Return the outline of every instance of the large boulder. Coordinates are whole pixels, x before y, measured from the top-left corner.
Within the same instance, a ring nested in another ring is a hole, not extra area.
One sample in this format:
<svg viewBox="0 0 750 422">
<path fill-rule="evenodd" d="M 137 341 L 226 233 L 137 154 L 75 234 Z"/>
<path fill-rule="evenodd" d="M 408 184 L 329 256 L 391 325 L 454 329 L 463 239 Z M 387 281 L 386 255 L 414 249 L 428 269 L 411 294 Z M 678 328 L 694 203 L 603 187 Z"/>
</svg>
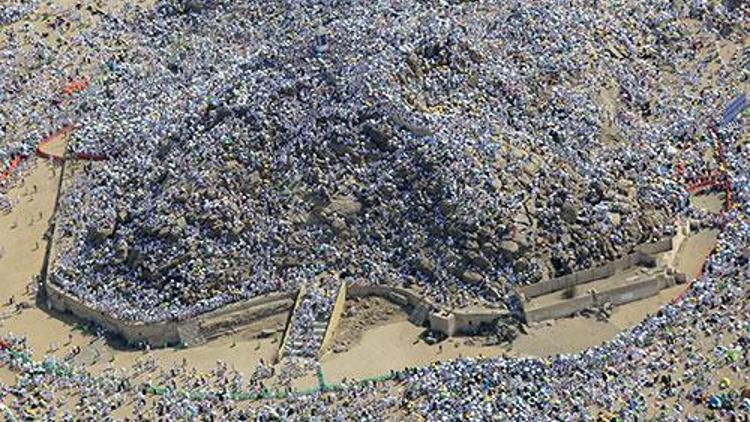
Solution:
<svg viewBox="0 0 750 422">
<path fill-rule="evenodd" d="M 461 275 L 461 280 L 469 284 L 477 284 L 481 283 L 483 279 L 483 275 L 477 272 L 473 271 L 464 271 Z"/>
<path fill-rule="evenodd" d="M 516 258 L 519 254 L 520 248 L 518 243 L 512 240 L 505 240 L 500 243 L 500 250 L 507 258 L 512 259 Z"/>
<path fill-rule="evenodd" d="M 578 215 L 578 210 L 576 206 L 571 201 L 567 201 L 562 204 L 560 215 L 564 222 L 571 224 L 575 223 Z"/>
<path fill-rule="evenodd" d="M 362 207 L 361 203 L 355 198 L 351 196 L 339 196 L 333 198 L 324 210 L 324 214 L 329 215 L 338 215 L 345 218 L 355 216 L 361 211 Z"/>
</svg>

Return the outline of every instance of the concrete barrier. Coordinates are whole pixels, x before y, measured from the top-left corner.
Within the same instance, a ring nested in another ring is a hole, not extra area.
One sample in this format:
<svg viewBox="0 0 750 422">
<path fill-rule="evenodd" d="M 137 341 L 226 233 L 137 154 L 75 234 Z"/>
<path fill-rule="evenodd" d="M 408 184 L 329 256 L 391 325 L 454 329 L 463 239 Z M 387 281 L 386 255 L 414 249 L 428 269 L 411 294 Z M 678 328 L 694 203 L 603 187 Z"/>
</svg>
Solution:
<svg viewBox="0 0 750 422">
<path fill-rule="evenodd" d="M 147 343 L 156 347 L 162 347 L 173 344 L 179 344 L 180 340 L 176 322 L 165 322 L 146 324 L 120 320 L 113 317 L 88 305 L 82 301 L 66 293 L 52 283 L 47 283 L 46 288 L 48 305 L 53 309 L 62 312 L 69 312 L 83 320 L 93 322 L 109 331 L 120 335 L 130 344 Z"/>
<path fill-rule="evenodd" d="M 490 323 L 501 317 L 509 315 L 509 311 L 502 309 L 480 308 L 469 310 L 457 309 L 449 310 L 437 305 L 428 298 L 421 296 L 412 290 L 398 287 L 361 285 L 356 283 L 347 287 L 347 297 L 355 297 L 378 296 L 401 306 L 408 306 L 414 308 L 423 306 L 431 311 L 425 317 L 431 329 L 442 332 L 449 337 L 460 334 L 472 334 L 476 332 L 482 323 Z"/>
<path fill-rule="evenodd" d="M 455 319 L 454 328 L 453 332 L 447 335 L 451 336 L 455 334 L 461 334 L 468 335 L 475 334 L 483 323 L 491 323 L 502 317 L 510 316 L 510 312 L 506 310 L 490 309 L 484 308 L 470 311 L 454 310 L 452 314 Z"/>
<path fill-rule="evenodd" d="M 155 348 L 185 343 L 180 333 L 183 326 L 198 325 L 201 335 L 207 339 L 215 338 L 223 333 L 230 324 L 232 332 L 273 315 L 289 311 L 292 307 L 291 299 L 294 293 L 277 293 L 236 303 L 224 308 L 188 319 L 148 323 L 120 320 L 102 311 L 98 310 L 64 291 L 53 283 L 46 283 L 47 301 L 49 307 L 57 311 L 70 313 L 83 320 L 92 322 L 121 337 L 129 344 L 147 343 Z"/>
<path fill-rule="evenodd" d="M 529 323 L 566 317 L 570 316 L 584 309 L 592 307 L 594 303 L 592 295 L 586 295 L 581 297 L 568 300 L 563 302 L 535 309 L 526 310 L 526 318 Z"/>
<path fill-rule="evenodd" d="M 635 248 L 634 252 L 603 265 L 583 270 L 530 285 L 521 287 L 520 290 L 527 298 L 531 298 L 562 290 L 569 287 L 612 276 L 616 273 L 624 271 L 636 265 L 652 265 L 656 262 L 651 255 L 669 251 L 673 248 L 673 237 L 668 237 L 655 242 L 643 244 Z"/>
<path fill-rule="evenodd" d="M 235 303 L 192 319 L 187 321 L 194 321 L 198 324 L 201 336 L 208 340 L 216 338 L 229 333 L 233 333 L 259 321 L 291 311 L 294 305 L 295 292 L 278 292 L 244 301 Z"/>
<path fill-rule="evenodd" d="M 609 303 L 613 305 L 620 305 L 643 299 L 655 295 L 661 290 L 674 284 L 674 280 L 663 274 L 659 274 L 651 278 L 638 282 L 595 293 L 589 293 L 583 296 L 538 308 L 526 310 L 526 318 L 528 322 L 537 322 L 571 316 L 585 309 Z"/>
</svg>

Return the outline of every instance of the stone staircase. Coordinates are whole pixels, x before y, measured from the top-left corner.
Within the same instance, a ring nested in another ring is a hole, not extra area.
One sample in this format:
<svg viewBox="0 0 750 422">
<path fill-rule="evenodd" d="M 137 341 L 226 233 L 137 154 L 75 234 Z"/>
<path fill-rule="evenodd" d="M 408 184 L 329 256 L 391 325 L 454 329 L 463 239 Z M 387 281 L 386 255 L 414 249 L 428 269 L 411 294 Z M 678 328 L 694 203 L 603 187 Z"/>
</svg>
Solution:
<svg viewBox="0 0 750 422">
<path fill-rule="evenodd" d="M 286 341 L 282 353 L 282 357 L 316 358 L 321 347 L 334 306 L 339 286 L 335 288 L 308 288 L 304 293 L 290 320 Z"/>
</svg>

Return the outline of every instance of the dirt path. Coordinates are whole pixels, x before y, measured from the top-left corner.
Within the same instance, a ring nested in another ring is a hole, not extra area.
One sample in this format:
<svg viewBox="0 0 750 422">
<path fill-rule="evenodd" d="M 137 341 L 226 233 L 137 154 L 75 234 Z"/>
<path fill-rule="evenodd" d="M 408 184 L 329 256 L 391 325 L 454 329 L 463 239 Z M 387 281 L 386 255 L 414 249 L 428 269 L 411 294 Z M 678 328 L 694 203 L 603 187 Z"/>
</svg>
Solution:
<svg viewBox="0 0 750 422">
<path fill-rule="evenodd" d="M 693 206 L 704 210 L 710 212 L 719 214 L 723 210 L 725 202 L 725 197 L 724 193 L 711 193 L 704 195 L 699 195 L 691 196 L 690 201 Z"/>
<path fill-rule="evenodd" d="M 6 215 L 0 215 L 0 287 L 0 303 L 6 304 L 12 295 L 17 301 L 34 299 L 26 294 L 26 290 L 35 275 L 40 273 L 46 245 L 43 236 L 48 228 L 49 220 L 53 210 L 57 187 L 56 179 L 60 169 L 49 162 L 42 160 L 35 160 L 24 181 L 9 191 L 7 196 L 14 204 L 12 212 Z"/>
<path fill-rule="evenodd" d="M 700 275 L 703 264 L 713 249 L 720 231 L 715 229 L 713 230 L 706 230 L 692 235 L 686 239 L 682 246 L 677 258 L 676 265 L 677 270 L 686 274 L 689 279 L 697 278 Z"/>
</svg>

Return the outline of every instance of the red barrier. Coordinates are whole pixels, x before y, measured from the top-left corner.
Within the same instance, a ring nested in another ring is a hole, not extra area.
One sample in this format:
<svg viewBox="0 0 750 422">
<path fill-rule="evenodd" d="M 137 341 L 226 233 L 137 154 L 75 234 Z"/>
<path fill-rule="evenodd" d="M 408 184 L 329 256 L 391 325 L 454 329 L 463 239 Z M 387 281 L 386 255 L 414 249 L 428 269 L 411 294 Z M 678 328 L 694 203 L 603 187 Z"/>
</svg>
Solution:
<svg viewBox="0 0 750 422">
<path fill-rule="evenodd" d="M 701 178 L 694 182 L 687 185 L 686 190 L 690 193 L 697 193 L 707 188 L 712 188 L 719 185 L 722 178 L 723 174 L 719 172 L 716 172 L 708 176 Z"/>
<path fill-rule="evenodd" d="M 25 157 L 20 155 L 16 155 L 10 162 L 6 170 L 0 173 L 0 182 L 2 182 L 6 179 L 10 177 L 13 172 L 17 169 L 21 162 Z"/>
<path fill-rule="evenodd" d="M 727 179 L 726 177 L 724 185 L 725 195 L 725 207 L 728 212 L 732 207 L 732 198 L 731 183 L 728 177 Z"/>
<path fill-rule="evenodd" d="M 67 125 L 62 128 L 43 138 L 38 144 L 36 149 L 36 153 L 39 157 L 56 161 L 61 161 L 65 159 L 65 157 L 49 153 L 43 150 L 43 148 L 60 136 L 64 136 L 74 129 L 72 125 Z"/>
<path fill-rule="evenodd" d="M 64 94 L 69 96 L 75 93 L 80 92 L 86 89 L 89 85 L 90 77 L 86 76 L 82 79 L 78 80 L 74 80 L 65 85 L 62 90 Z"/>
</svg>

